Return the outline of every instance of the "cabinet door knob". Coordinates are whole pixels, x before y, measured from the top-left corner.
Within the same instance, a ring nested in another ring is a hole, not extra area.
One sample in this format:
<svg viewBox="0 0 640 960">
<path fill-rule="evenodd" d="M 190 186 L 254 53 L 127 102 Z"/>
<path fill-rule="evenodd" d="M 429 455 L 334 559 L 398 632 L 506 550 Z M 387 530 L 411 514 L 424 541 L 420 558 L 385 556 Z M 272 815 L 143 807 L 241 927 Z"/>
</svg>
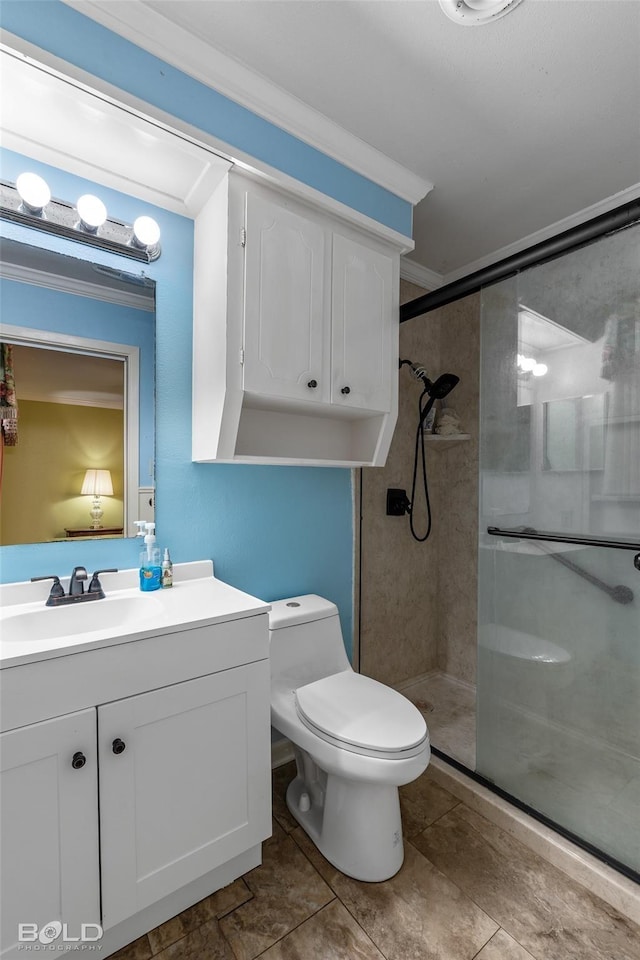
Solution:
<svg viewBox="0 0 640 960">
<path fill-rule="evenodd" d="M 350 392 L 350 388 L 349 386 L 345 386 L 341 389 L 341 393 L 344 395 L 348 395 Z"/>
<path fill-rule="evenodd" d="M 126 745 L 122 739 L 117 738 L 112 741 L 112 750 L 114 754 L 118 755 L 124 752 Z"/>
<path fill-rule="evenodd" d="M 312 379 L 307 383 L 308 388 L 313 389 L 317 388 L 318 384 L 316 380 Z"/>
<path fill-rule="evenodd" d="M 81 769 L 86 763 L 86 757 L 82 752 L 78 751 L 79 752 L 74 753 L 71 763 L 73 769 Z"/>
<path fill-rule="evenodd" d="M 637 554 L 636 554 L 633 561 L 634 563 L 635 568 L 640 571 L 640 553 L 639 553 Z"/>
</svg>

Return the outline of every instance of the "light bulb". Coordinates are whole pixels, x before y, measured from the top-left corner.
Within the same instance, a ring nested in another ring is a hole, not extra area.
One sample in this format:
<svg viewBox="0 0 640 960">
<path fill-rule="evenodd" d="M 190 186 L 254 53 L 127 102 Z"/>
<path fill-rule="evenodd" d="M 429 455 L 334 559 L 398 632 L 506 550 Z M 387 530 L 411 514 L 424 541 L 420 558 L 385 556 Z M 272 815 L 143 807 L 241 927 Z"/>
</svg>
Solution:
<svg viewBox="0 0 640 960">
<path fill-rule="evenodd" d="M 85 194 L 80 197 L 77 202 L 76 207 L 83 227 L 90 232 L 95 232 L 99 227 L 103 225 L 107 218 L 107 211 L 103 202 L 98 198 L 89 194 Z"/>
<path fill-rule="evenodd" d="M 140 246 L 146 248 L 155 246 L 159 242 L 160 236 L 160 229 L 158 224 L 153 218 L 146 216 L 141 216 L 136 219 L 133 225 L 133 230 L 135 242 Z"/>
<path fill-rule="evenodd" d="M 36 213 L 40 213 L 46 205 L 51 200 L 51 192 L 45 180 L 41 177 L 33 173 L 27 172 L 19 175 L 16 182 L 16 188 L 24 204 L 30 212 Z"/>
<path fill-rule="evenodd" d="M 535 359 L 529 357 L 523 356 L 522 359 L 521 366 L 522 370 L 527 372 L 532 371 L 536 365 Z"/>
<path fill-rule="evenodd" d="M 533 376 L 540 377 L 545 375 L 548 371 L 548 366 L 543 363 L 535 363 L 532 369 Z"/>
</svg>

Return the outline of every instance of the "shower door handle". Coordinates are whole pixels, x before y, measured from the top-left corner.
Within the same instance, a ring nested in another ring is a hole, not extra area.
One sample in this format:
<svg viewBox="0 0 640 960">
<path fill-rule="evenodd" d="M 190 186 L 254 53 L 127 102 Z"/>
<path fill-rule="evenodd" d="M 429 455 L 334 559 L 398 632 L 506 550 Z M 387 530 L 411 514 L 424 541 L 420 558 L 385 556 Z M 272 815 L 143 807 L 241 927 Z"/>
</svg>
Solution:
<svg viewBox="0 0 640 960">
<path fill-rule="evenodd" d="M 639 572 L 640 570 L 640 553 L 639 553 L 634 556 L 633 562 L 635 567 Z"/>
</svg>

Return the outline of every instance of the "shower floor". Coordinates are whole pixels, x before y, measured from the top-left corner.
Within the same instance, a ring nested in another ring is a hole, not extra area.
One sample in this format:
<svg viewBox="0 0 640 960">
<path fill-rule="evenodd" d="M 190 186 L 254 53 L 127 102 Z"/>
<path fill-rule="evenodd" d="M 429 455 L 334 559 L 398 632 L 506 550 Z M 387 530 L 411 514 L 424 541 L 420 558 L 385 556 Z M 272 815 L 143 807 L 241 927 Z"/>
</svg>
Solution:
<svg viewBox="0 0 640 960">
<path fill-rule="evenodd" d="M 635 870 L 640 863 L 640 837 L 637 830 L 637 812 L 640 807 L 640 759 L 630 752 L 622 751 L 577 729 L 569 729 L 515 705 L 502 725 L 497 723 L 490 737 L 490 751 L 486 747 L 480 758 L 480 772 L 534 809 L 561 823 L 574 834 Z M 476 692 L 474 687 L 441 673 L 434 673 L 404 683 L 398 687 L 420 710 L 429 726 L 431 744 L 472 771 L 476 771 Z"/>
<path fill-rule="evenodd" d="M 476 770 L 476 696 L 475 687 L 444 674 L 438 673 L 407 682 L 400 687 L 402 693 L 416 705 L 423 715 L 428 726 L 432 745 L 466 766 L 469 770 Z"/>
</svg>

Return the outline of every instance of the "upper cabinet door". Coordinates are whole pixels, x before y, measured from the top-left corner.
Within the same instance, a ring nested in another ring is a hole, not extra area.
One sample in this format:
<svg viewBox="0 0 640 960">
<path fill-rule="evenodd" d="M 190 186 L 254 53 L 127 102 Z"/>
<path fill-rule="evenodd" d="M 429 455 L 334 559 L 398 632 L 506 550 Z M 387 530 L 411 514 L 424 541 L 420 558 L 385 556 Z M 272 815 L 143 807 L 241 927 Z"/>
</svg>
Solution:
<svg viewBox="0 0 640 960">
<path fill-rule="evenodd" d="M 389 256 L 334 232 L 332 262 L 332 403 L 382 412 L 391 411 L 391 375 L 390 358 L 393 348 L 393 331 L 398 318 L 394 317 L 393 272 L 393 259 Z"/>
<path fill-rule="evenodd" d="M 1 923 L 2 939 L 0 955 L 9 959 L 26 955 L 33 949 L 47 951 L 42 941 L 20 943 L 19 924 L 27 924 L 22 940 L 33 938 L 33 928 L 51 927 L 50 948 L 55 951 L 62 924 L 66 924 L 69 937 L 80 937 L 81 924 L 100 924 L 97 781 L 96 710 L 92 708 L 4 733 L 0 737 L 2 795 L 1 818 Z M 97 932 L 94 926 L 89 935 L 93 937 Z"/>
<path fill-rule="evenodd" d="M 328 401 L 330 393 L 328 369 L 329 332 L 325 317 L 325 230 L 318 224 L 257 193 L 247 192 L 244 340 L 244 390 L 251 394 L 309 401 Z"/>
</svg>

